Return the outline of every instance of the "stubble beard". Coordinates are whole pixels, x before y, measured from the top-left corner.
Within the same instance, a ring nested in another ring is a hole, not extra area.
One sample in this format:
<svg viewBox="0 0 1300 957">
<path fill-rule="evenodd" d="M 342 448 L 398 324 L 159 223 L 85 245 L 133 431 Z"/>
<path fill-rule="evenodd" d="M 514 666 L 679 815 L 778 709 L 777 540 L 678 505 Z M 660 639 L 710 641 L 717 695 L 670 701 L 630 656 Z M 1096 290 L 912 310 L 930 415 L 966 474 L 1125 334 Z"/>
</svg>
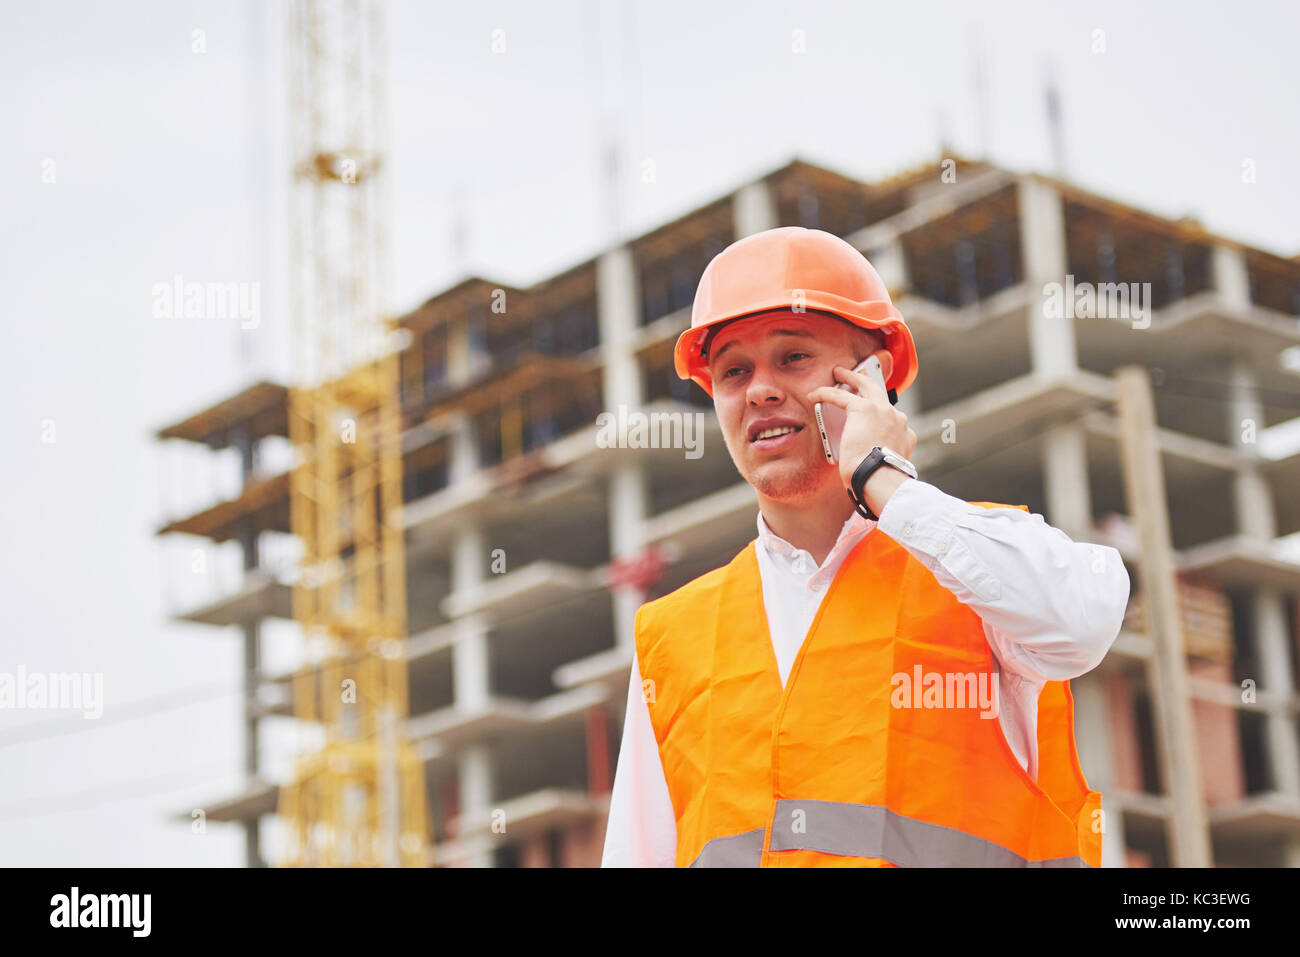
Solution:
<svg viewBox="0 0 1300 957">
<path fill-rule="evenodd" d="M 760 494 L 774 501 L 785 502 L 798 502 L 813 498 L 824 486 L 826 478 L 821 467 L 824 463 L 820 459 L 811 460 L 806 455 L 802 460 L 784 459 L 778 462 L 763 462 L 742 471 L 742 476 Z"/>
</svg>

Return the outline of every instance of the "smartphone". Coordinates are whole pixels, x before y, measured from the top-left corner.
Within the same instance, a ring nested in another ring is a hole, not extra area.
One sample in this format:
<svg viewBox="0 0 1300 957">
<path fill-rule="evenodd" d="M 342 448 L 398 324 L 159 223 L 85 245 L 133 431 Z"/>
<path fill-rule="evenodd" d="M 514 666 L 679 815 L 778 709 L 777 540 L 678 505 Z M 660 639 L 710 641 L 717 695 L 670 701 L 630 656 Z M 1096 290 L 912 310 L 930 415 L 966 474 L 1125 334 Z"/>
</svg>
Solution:
<svg viewBox="0 0 1300 957">
<path fill-rule="evenodd" d="M 824 451 L 828 461 L 833 464 L 838 463 L 838 451 L 847 412 L 835 405 L 818 402 L 813 405 Z M 854 371 L 870 376 L 875 381 L 885 390 L 892 404 L 896 404 L 897 399 L 895 391 L 887 389 L 878 356 L 873 354 L 857 366 Z M 849 391 L 854 391 L 848 383 L 836 383 L 835 387 Z"/>
</svg>

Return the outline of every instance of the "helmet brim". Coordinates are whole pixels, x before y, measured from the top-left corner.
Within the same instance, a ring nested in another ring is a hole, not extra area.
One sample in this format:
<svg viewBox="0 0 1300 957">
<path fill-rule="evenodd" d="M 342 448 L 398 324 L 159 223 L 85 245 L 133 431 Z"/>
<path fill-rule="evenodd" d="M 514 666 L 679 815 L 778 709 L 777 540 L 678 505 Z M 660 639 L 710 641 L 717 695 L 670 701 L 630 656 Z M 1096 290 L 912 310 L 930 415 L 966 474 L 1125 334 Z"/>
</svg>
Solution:
<svg viewBox="0 0 1300 957">
<path fill-rule="evenodd" d="M 723 324 L 779 310 L 830 314 L 865 329 L 879 329 L 886 334 L 887 347 L 893 358 L 893 368 L 886 387 L 900 393 L 916 379 L 917 359 L 914 341 L 898 309 L 885 299 L 857 302 L 822 292 L 801 290 L 764 302 L 747 303 L 744 307 L 694 326 L 679 335 L 674 350 L 674 368 L 680 378 L 695 381 L 712 398 L 712 383 L 707 361 L 702 352 L 703 343 L 710 332 Z"/>
</svg>

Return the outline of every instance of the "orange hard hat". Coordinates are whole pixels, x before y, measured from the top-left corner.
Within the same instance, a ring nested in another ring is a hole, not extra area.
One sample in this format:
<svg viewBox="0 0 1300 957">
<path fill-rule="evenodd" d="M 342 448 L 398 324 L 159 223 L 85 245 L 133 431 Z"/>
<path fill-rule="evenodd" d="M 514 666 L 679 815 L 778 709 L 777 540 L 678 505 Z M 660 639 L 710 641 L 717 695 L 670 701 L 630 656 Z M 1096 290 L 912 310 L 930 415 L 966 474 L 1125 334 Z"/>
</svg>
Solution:
<svg viewBox="0 0 1300 957">
<path fill-rule="evenodd" d="M 711 377 L 704 349 L 711 331 L 724 323 L 747 316 L 784 309 L 830 313 L 863 328 L 882 330 L 894 365 L 886 387 L 899 393 L 913 382 L 917 373 L 917 358 L 914 341 L 899 310 L 892 304 L 887 287 L 862 253 L 840 237 L 824 231 L 799 227 L 780 227 L 760 232 L 735 242 L 714 257 L 704 271 L 694 299 L 691 326 L 678 337 L 673 358 L 678 377 L 695 381 L 712 397 Z"/>
</svg>

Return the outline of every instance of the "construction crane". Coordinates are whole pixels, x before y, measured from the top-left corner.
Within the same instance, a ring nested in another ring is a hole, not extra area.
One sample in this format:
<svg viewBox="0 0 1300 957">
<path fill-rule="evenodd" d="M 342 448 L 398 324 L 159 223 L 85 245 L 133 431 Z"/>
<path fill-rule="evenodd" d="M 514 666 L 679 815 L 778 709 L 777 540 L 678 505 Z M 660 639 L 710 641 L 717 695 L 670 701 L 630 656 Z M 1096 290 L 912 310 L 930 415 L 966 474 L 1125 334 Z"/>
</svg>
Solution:
<svg viewBox="0 0 1300 957">
<path fill-rule="evenodd" d="M 382 151 L 385 111 L 383 10 L 377 0 L 291 0 L 289 28 L 293 186 L 290 245 L 294 380 L 289 399 L 290 439 L 296 455 L 290 483 L 291 527 L 303 550 L 293 593 L 293 611 L 304 638 L 304 659 L 293 680 L 294 715 L 313 739 L 298 755 L 294 781 L 280 790 L 278 812 L 287 834 L 283 864 L 290 866 L 424 866 L 430 863 L 430 824 L 422 761 L 404 733 L 407 713 L 405 554 L 401 526 L 401 423 L 394 330 L 383 306 L 387 288 Z"/>
</svg>

